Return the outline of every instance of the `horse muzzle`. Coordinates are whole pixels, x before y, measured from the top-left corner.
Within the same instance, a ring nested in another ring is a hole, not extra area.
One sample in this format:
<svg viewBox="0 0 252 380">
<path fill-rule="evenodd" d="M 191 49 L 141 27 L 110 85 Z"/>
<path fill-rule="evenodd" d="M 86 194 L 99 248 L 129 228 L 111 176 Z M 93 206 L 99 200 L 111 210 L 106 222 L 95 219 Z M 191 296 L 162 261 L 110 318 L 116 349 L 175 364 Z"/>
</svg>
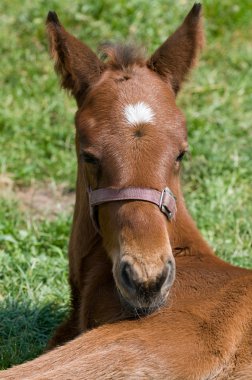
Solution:
<svg viewBox="0 0 252 380">
<path fill-rule="evenodd" d="M 127 260 L 122 260 L 119 266 L 119 271 L 113 273 L 114 275 L 122 304 L 128 309 L 132 309 L 132 312 L 141 315 L 149 314 L 161 307 L 166 302 L 170 289 L 173 284 L 175 277 L 175 262 L 173 257 L 167 261 L 162 270 L 162 271 L 155 276 L 152 275 L 151 278 L 148 278 L 141 276 L 141 270 Z"/>
</svg>

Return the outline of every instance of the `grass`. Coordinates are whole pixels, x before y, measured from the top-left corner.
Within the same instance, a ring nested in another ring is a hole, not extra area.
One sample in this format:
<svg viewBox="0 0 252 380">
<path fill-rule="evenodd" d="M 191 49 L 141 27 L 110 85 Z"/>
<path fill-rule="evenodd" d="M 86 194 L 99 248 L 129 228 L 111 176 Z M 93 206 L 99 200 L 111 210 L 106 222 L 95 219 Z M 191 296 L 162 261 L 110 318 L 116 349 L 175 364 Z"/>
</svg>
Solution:
<svg viewBox="0 0 252 380">
<path fill-rule="evenodd" d="M 63 182 L 70 188 L 74 187 L 75 170 L 74 137 L 73 119 L 75 107 L 74 101 L 60 90 L 49 58 L 44 23 L 49 8 L 57 11 L 63 24 L 73 33 L 95 48 L 101 40 L 133 40 L 145 45 L 152 52 L 178 25 L 193 3 L 187 1 L 153 0 L 151 7 L 146 0 L 121 0 L 117 2 L 111 0 L 85 1 L 74 0 L 70 2 L 63 0 L 41 1 L 2 0 L 0 4 L 1 62 L 0 125 L 1 173 L 12 178 L 16 186 L 32 186 L 35 182 L 52 181 L 59 184 Z M 252 107 L 252 65 L 250 1 L 206 0 L 204 4 L 207 45 L 199 66 L 177 100 L 187 117 L 191 155 L 185 162 L 183 177 L 185 195 L 188 206 L 200 229 L 220 257 L 234 264 L 252 268 L 252 234 L 251 230 L 252 198 L 251 184 L 252 172 Z M 0 202 L 0 367 L 4 368 L 34 357 L 40 353 L 53 329 L 65 315 L 68 303 L 67 270 L 66 254 L 71 218 L 69 214 L 59 215 L 56 219 L 40 221 L 28 218 L 14 198 L 6 197 Z"/>
</svg>

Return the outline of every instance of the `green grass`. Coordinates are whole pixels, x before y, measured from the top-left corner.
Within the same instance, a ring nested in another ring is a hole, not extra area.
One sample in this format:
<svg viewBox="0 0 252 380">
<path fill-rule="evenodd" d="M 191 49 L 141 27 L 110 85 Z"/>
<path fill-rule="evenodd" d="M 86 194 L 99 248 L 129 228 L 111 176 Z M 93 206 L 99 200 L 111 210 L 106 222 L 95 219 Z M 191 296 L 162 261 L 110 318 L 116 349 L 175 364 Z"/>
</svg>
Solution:
<svg viewBox="0 0 252 380">
<path fill-rule="evenodd" d="M 73 33 L 95 48 L 101 40 L 133 40 L 145 45 L 150 53 L 176 28 L 193 3 L 187 1 L 155 0 L 151 4 L 145 0 L 68 1 L 64 0 L 41 1 L 2 0 L 0 4 L 1 63 L 0 86 L 0 119 L 1 173 L 10 175 L 16 185 L 29 186 L 35 182 L 52 181 L 56 183 L 65 183 L 70 187 L 74 186 L 75 171 L 74 136 L 73 120 L 75 107 L 74 101 L 59 89 L 52 63 L 49 59 L 44 20 L 49 9 L 57 11 L 63 24 Z M 185 197 L 189 208 L 203 234 L 221 257 L 234 264 L 252 268 L 252 234 L 251 230 L 252 198 L 251 184 L 252 172 L 252 65 L 252 26 L 250 11 L 251 1 L 235 2 L 231 0 L 205 0 L 204 5 L 207 44 L 198 69 L 194 73 L 177 100 L 187 117 L 191 155 L 186 161 L 183 176 Z M 41 352 L 51 332 L 67 311 L 68 299 L 66 251 L 71 219 L 70 215 L 60 215 L 55 220 L 36 221 L 29 219 L 13 198 L 6 198 L 0 204 L 0 367 L 4 368 L 36 356 Z"/>
</svg>

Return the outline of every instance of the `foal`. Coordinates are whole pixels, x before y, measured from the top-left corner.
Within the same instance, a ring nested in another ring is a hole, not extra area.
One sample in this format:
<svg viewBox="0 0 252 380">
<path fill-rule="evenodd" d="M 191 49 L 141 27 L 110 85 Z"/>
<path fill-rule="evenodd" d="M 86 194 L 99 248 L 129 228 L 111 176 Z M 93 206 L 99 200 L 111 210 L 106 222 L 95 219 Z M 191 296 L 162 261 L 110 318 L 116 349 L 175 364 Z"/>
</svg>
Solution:
<svg viewBox="0 0 252 380">
<path fill-rule="evenodd" d="M 187 148 L 186 132 L 184 118 L 175 104 L 175 97 L 186 74 L 193 64 L 202 44 L 201 14 L 200 5 L 196 3 L 178 30 L 146 61 L 132 49 L 106 46 L 108 61 L 102 63 L 92 51 L 65 31 L 54 13 L 48 13 L 48 27 L 53 56 L 64 87 L 70 90 L 77 100 L 78 110 L 76 116 L 76 146 L 78 162 L 77 197 L 69 251 L 72 298 L 72 312 L 68 321 L 59 328 L 51 342 L 51 347 L 67 341 L 84 331 L 108 322 L 134 318 L 96 328 L 33 361 L 1 373 L 1 379 L 102 379 L 233 380 L 252 379 L 252 271 L 234 267 L 217 258 L 198 232 L 185 207 L 179 184 L 179 172 L 180 162 Z M 135 318 L 138 314 L 148 314 L 143 318 Z M 175 275 L 174 256 L 176 261 L 176 280 Z"/>
<path fill-rule="evenodd" d="M 49 11 L 47 24 L 52 56 L 63 87 L 71 91 L 76 100 L 78 108 L 75 119 L 78 168 L 75 211 L 69 249 L 69 277 L 71 288 L 71 316 L 57 331 L 49 345 L 51 347 L 61 344 L 82 332 L 105 323 L 151 313 L 165 304 L 175 277 L 175 266 L 174 255 L 196 250 L 209 249 L 199 234 L 186 210 L 180 189 L 179 178 L 180 163 L 187 149 L 187 135 L 184 116 L 175 103 L 175 97 L 186 75 L 194 63 L 203 42 L 200 13 L 200 5 L 196 3 L 180 28 L 147 60 L 139 51 L 131 47 L 106 45 L 102 50 L 108 58 L 103 62 L 84 44 L 69 34 L 60 23 L 56 14 Z"/>
</svg>

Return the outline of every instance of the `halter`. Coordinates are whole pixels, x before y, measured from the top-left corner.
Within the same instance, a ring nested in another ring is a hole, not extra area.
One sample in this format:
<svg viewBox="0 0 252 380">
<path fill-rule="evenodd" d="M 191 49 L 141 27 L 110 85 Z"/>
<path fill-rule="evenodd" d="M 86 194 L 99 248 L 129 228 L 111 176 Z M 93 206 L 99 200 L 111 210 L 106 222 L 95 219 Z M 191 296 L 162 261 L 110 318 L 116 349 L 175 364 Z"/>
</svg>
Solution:
<svg viewBox="0 0 252 380">
<path fill-rule="evenodd" d="M 96 209 L 99 205 L 110 202 L 130 200 L 137 200 L 149 202 L 154 204 L 158 206 L 161 212 L 163 212 L 170 221 L 174 217 L 177 210 L 176 205 L 176 198 L 168 187 L 164 188 L 162 192 L 154 189 L 146 188 L 129 187 L 127 188 L 120 189 L 108 188 L 101 188 L 96 190 L 88 189 L 89 202 L 90 210 L 90 215 L 94 225 L 95 229 L 99 232 L 99 226 Z"/>
</svg>

